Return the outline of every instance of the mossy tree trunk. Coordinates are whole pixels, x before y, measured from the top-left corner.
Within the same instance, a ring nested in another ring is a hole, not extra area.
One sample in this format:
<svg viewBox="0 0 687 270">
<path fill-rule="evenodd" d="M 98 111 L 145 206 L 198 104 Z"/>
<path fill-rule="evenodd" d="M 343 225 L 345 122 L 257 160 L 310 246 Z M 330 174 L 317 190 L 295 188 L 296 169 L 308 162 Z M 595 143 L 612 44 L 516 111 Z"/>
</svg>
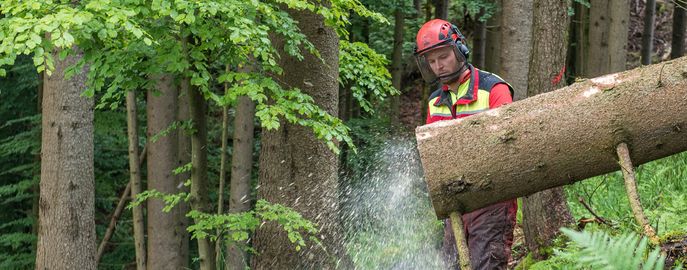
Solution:
<svg viewBox="0 0 687 270">
<path fill-rule="evenodd" d="M 260 255 L 253 258 L 252 269 L 333 269 L 338 266 L 344 269 L 351 268 L 350 261 L 346 256 L 343 244 L 343 230 L 339 221 L 338 182 L 338 158 L 324 143 L 317 139 L 310 128 L 282 122 L 278 130 L 263 130 L 261 144 L 258 198 L 288 206 L 301 213 L 303 217 L 317 224 L 323 247 L 308 243 L 301 251 L 297 251 L 282 228 L 272 223 L 265 224 L 258 229 L 253 239 L 254 248 Z M 338 115 L 338 38 L 334 30 L 324 25 L 323 17 L 305 11 L 289 11 L 290 15 L 299 22 L 299 27 L 321 54 L 321 60 L 307 53 L 303 61 L 283 54 L 279 64 L 285 69 L 280 79 L 286 86 L 297 87 L 313 98 L 316 104 L 334 116 Z M 276 47 L 281 51 L 283 47 L 283 40 L 275 40 Z"/>
</svg>

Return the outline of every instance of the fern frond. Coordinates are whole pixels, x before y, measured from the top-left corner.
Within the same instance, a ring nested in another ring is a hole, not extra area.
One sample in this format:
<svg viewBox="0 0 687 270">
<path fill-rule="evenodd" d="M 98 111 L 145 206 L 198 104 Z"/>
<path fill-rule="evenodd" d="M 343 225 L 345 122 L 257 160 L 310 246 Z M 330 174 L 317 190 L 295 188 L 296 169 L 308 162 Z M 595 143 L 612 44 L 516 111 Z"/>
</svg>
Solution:
<svg viewBox="0 0 687 270">
<path fill-rule="evenodd" d="M 560 230 L 565 234 L 581 248 L 579 256 L 579 262 L 585 265 L 589 265 L 594 269 L 619 270 L 624 269 L 662 269 L 666 258 L 660 255 L 660 250 L 656 249 L 647 255 L 646 254 L 649 250 L 648 240 L 644 237 L 640 237 L 633 233 L 628 233 L 614 238 L 603 232 L 579 232 L 564 228 Z"/>
<path fill-rule="evenodd" d="M 22 218 L 14 220 L 0 224 L 0 230 L 12 227 L 14 227 L 29 228 L 34 222 L 33 218 L 29 217 L 24 217 L 26 218 Z"/>
</svg>

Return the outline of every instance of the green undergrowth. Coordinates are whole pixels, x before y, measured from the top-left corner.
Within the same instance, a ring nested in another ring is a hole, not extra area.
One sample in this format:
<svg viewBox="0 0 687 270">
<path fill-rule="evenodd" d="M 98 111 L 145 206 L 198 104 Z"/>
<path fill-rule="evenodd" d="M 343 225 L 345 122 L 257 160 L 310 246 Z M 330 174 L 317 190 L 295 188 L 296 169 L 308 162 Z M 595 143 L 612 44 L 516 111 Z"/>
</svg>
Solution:
<svg viewBox="0 0 687 270">
<path fill-rule="evenodd" d="M 642 230 L 635 221 L 626 193 L 622 173 L 618 171 L 590 178 L 565 187 L 569 207 L 575 220 L 594 218 L 593 214 L 580 203 L 579 199 L 584 200 L 597 215 L 608 221 L 609 225 L 597 223 L 589 223 L 579 232 L 565 231 L 566 235 L 573 239 L 565 245 L 552 248 L 554 255 L 547 260 L 537 262 L 528 256 L 522 259 L 517 269 L 630 269 L 627 265 L 640 264 L 642 269 L 664 269 L 662 262 L 666 257 L 654 256 L 658 247 L 652 246 L 640 237 Z M 655 228 L 662 243 L 684 239 L 687 233 L 687 151 L 642 165 L 636 168 L 637 188 L 644 211 L 651 225 Z M 684 257 L 677 257 L 674 267 L 685 261 Z"/>
</svg>

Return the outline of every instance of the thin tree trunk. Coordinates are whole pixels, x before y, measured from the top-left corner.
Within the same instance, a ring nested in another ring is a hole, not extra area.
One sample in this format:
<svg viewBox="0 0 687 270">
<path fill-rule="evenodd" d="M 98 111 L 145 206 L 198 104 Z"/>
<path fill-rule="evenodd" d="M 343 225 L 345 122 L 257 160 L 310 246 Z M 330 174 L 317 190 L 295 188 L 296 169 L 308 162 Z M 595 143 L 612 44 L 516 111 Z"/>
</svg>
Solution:
<svg viewBox="0 0 687 270">
<path fill-rule="evenodd" d="M 177 112 L 177 100 L 178 90 L 174 84 L 174 79 L 170 74 L 157 75 L 152 78 L 156 83 L 158 94 L 150 90 L 147 94 L 147 136 L 150 141 L 148 145 L 148 160 L 147 164 L 148 190 L 156 190 L 163 193 L 174 194 L 178 192 L 177 185 L 177 180 L 172 171 L 177 167 L 178 140 L 176 130 L 169 130 L 170 126 L 175 123 Z M 148 267 L 152 269 L 177 269 L 184 265 L 183 259 L 179 252 L 180 235 L 177 234 L 179 224 L 178 217 L 172 212 L 162 212 L 166 204 L 160 199 L 148 199 L 147 204 L 147 235 Z M 167 135 L 159 136 L 163 131 L 170 131 Z M 152 140 L 153 136 L 157 136 L 157 140 Z"/>
<path fill-rule="evenodd" d="M 519 1 L 503 1 L 503 10 L 500 47 L 501 47 L 500 60 L 501 65 L 499 70 L 493 70 L 500 76 L 514 87 L 514 100 L 520 100 L 527 97 L 528 85 L 528 72 L 529 68 L 532 37 L 532 16 L 533 0 L 523 0 Z"/>
<path fill-rule="evenodd" d="M 402 54 L 403 50 L 403 37 L 405 21 L 404 13 L 401 7 L 396 7 L 394 14 L 395 23 L 394 32 L 394 40 L 392 62 L 392 84 L 399 92 L 402 91 L 403 56 Z M 400 95 L 390 97 L 391 109 L 390 111 L 391 123 L 394 127 L 400 125 Z"/>
<path fill-rule="evenodd" d="M 130 182 L 131 198 L 136 198 L 136 196 L 142 192 L 142 186 L 140 170 L 142 160 L 139 156 L 139 143 L 137 119 L 136 91 L 132 90 L 127 93 L 126 103 L 127 105 L 127 125 L 128 129 Z M 145 237 L 145 225 L 142 205 L 135 206 L 132 211 L 133 217 L 133 224 L 137 270 L 145 270 L 147 266 L 146 246 Z"/>
<path fill-rule="evenodd" d="M 252 263 L 253 269 L 333 269 L 338 266 L 343 269 L 352 268 L 350 260 L 346 255 L 343 245 L 343 231 L 339 218 L 339 203 L 337 194 L 338 182 L 338 158 L 325 144 L 317 139 L 310 128 L 283 122 L 279 129 L 270 131 L 262 130 L 258 197 L 273 203 L 283 204 L 296 210 L 305 218 L 317 224 L 324 248 L 314 245 L 308 241 L 306 246 L 297 252 L 284 231 L 273 223 L 266 223 L 257 230 L 254 239 L 254 247 L 260 256 L 255 257 Z M 322 17 L 306 11 L 290 11 L 291 17 L 300 22 L 299 27 L 321 54 L 321 60 L 309 54 L 301 61 L 285 55 L 279 60 L 284 72 L 280 79 L 290 86 L 297 87 L 313 98 L 316 104 L 334 116 L 337 116 L 338 70 L 338 39 L 336 33 L 329 27 L 325 26 Z M 282 49 L 284 40 L 275 40 L 276 48 Z"/>
<path fill-rule="evenodd" d="M 687 81 L 684 76 L 687 71 L 687 57 L 580 82 L 552 92 L 542 94 L 473 116 L 468 119 L 453 121 L 440 125 L 431 124 L 416 128 L 416 135 L 425 177 L 437 217 L 444 218 L 452 211 L 470 211 L 501 201 L 568 184 L 619 169 L 614 150 L 617 144 L 625 141 L 633 150 L 633 164 L 638 165 L 687 150 L 685 135 L 687 124 Z M 467 161 L 445 166 L 435 160 L 459 160 Z M 448 142 L 454 147 L 445 148 Z M 648 110 L 646 104 L 653 104 Z M 470 140 L 470 144 L 461 143 Z"/>
<path fill-rule="evenodd" d="M 229 112 L 228 109 L 229 105 L 222 106 L 222 127 L 220 147 L 220 163 L 219 182 L 218 193 L 217 214 L 221 216 L 224 212 L 224 199 L 226 176 L 226 168 L 228 145 Z M 223 236 L 221 231 L 218 227 L 217 232 L 217 240 L 215 243 L 215 253 L 216 265 L 221 265 L 222 254 L 221 243 L 223 243 Z M 224 89 L 225 95 L 228 94 L 228 82 L 224 82 Z M 229 73 L 229 66 L 228 63 L 225 67 L 225 72 Z M 229 257 L 224 259 L 228 261 Z"/>
<path fill-rule="evenodd" d="M 480 11 L 476 17 L 476 25 L 475 34 L 473 40 L 472 56 L 473 56 L 471 63 L 478 68 L 483 69 L 485 68 L 487 34 L 486 21 L 480 20 L 484 15 L 484 9 L 480 9 Z"/>
<path fill-rule="evenodd" d="M 415 13 L 413 17 L 416 19 L 419 19 L 422 13 L 422 1 L 420 0 L 413 0 L 413 6 L 415 9 Z"/>
<path fill-rule="evenodd" d="M 190 205 L 186 202 L 180 202 L 174 211 L 177 211 L 176 215 L 178 219 L 177 233 L 181 241 L 179 243 L 179 254 L 183 263 L 183 267 L 188 268 L 189 261 L 190 257 L 189 252 L 189 235 L 187 228 L 190 224 L 190 220 L 186 215 L 190 210 Z M 178 104 L 177 121 L 184 122 L 190 121 L 188 90 L 190 86 L 190 82 L 188 78 L 183 78 L 180 83 L 180 94 L 178 98 Z M 190 131 L 184 130 L 178 131 L 178 159 L 177 166 L 180 167 L 185 165 L 191 163 L 191 150 Z M 183 172 L 177 175 L 177 185 L 178 191 L 187 193 L 191 191 L 184 183 L 190 179 L 190 172 Z"/>
<path fill-rule="evenodd" d="M 573 34 L 575 38 L 570 40 L 574 42 L 574 59 L 570 59 L 573 63 L 570 70 L 574 76 L 578 77 L 581 76 L 585 76 L 589 73 L 587 69 L 590 43 L 589 34 L 589 8 L 580 3 L 576 2 L 572 5 L 574 5 L 575 14 L 571 22 Z"/>
<path fill-rule="evenodd" d="M 206 102 L 201 92 L 193 87 L 189 87 L 188 92 L 190 107 L 190 114 L 195 132 L 191 136 L 192 151 L 191 188 L 191 197 L 190 201 L 192 210 L 208 213 L 212 212 L 208 195 L 209 187 L 207 176 L 207 133 Z M 198 248 L 201 270 L 214 270 L 216 267 L 214 244 L 207 238 L 202 239 L 198 239 Z"/>
<path fill-rule="evenodd" d="M 130 180 L 121 195 L 115 210 L 112 215 L 110 222 L 106 231 L 103 238 L 98 246 L 96 258 L 96 264 L 99 264 L 101 258 L 109 241 L 114 233 L 116 228 L 116 225 L 123 210 L 126 205 L 127 200 L 130 198 L 135 198 L 131 194 L 131 189 L 132 181 Z M 140 163 L 144 162 L 146 155 L 147 149 L 144 147 L 138 157 L 139 162 L 138 165 L 140 169 Z"/>
<path fill-rule="evenodd" d="M 684 1 L 679 1 L 675 0 L 675 6 L 673 16 L 673 20 L 671 50 L 671 59 L 674 59 L 683 56 L 685 52 L 685 25 L 687 22 L 687 16 L 685 16 L 687 5 Z"/>
<path fill-rule="evenodd" d="M 650 65 L 652 62 L 652 58 L 654 30 L 655 12 L 656 0 L 647 0 L 645 5 L 644 22 L 642 36 L 642 40 L 641 59 L 642 65 Z"/>
<path fill-rule="evenodd" d="M 250 187 L 253 163 L 254 126 L 255 106 L 254 102 L 249 97 L 243 96 L 238 98 L 234 128 L 231 178 L 230 189 L 230 194 L 229 213 L 239 213 L 249 211 L 251 207 Z M 233 270 L 245 269 L 248 265 L 248 254 L 243 250 L 243 246 L 247 243 L 227 243 L 227 269 L 235 269 Z"/>
<path fill-rule="evenodd" d="M 432 4 L 433 0 L 424 0 L 426 1 L 425 4 L 424 9 L 425 7 L 425 21 L 428 21 L 432 19 L 433 17 L 432 8 Z"/>
<path fill-rule="evenodd" d="M 449 1 L 447 0 L 434 0 L 435 2 L 435 18 L 437 18 L 447 20 L 448 18 L 448 13 Z"/>
<path fill-rule="evenodd" d="M 498 73 L 503 79 L 503 75 L 499 73 L 501 68 L 501 55 L 502 45 L 501 41 L 502 37 L 502 30 L 506 28 L 502 24 L 504 20 L 503 12 L 504 6 L 503 0 L 494 0 L 498 8 L 493 15 L 487 22 L 487 36 L 485 58 L 485 64 L 484 68 L 488 71 Z M 512 14 L 513 10 L 508 10 L 508 14 Z M 513 1 L 517 3 L 521 1 Z M 530 46 L 522 46 L 526 48 Z"/>
<path fill-rule="evenodd" d="M 94 166 L 93 99 L 80 96 L 86 88 L 85 83 L 87 78 L 85 69 L 78 72 L 68 80 L 63 77 L 67 67 L 76 63 L 82 55 L 75 46 L 71 55 L 64 60 L 59 60 L 58 52 L 52 53 L 55 60 L 55 69 L 52 75 L 45 78 L 42 118 L 41 169 L 39 212 L 39 228 L 36 261 L 36 269 L 96 269 L 95 257 L 96 253 L 96 237 L 94 217 Z"/>
</svg>

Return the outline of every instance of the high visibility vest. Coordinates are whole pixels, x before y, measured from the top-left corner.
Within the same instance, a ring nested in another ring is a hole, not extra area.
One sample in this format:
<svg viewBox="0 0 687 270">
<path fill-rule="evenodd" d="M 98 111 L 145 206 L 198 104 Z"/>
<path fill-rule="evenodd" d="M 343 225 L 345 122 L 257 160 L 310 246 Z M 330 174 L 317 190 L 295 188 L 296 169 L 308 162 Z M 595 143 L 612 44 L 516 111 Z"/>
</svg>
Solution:
<svg viewBox="0 0 687 270">
<path fill-rule="evenodd" d="M 470 65 L 471 74 L 469 79 L 458 86 L 458 91 L 453 91 L 449 90 L 447 85 L 444 85 L 431 94 L 428 101 L 428 112 L 427 123 L 431 123 L 436 121 L 460 118 L 469 116 L 490 109 L 489 103 L 491 89 L 497 84 L 502 83 L 507 85 L 510 91 L 511 98 L 513 95 L 513 87 L 496 75 L 485 71 L 478 70 Z"/>
</svg>

